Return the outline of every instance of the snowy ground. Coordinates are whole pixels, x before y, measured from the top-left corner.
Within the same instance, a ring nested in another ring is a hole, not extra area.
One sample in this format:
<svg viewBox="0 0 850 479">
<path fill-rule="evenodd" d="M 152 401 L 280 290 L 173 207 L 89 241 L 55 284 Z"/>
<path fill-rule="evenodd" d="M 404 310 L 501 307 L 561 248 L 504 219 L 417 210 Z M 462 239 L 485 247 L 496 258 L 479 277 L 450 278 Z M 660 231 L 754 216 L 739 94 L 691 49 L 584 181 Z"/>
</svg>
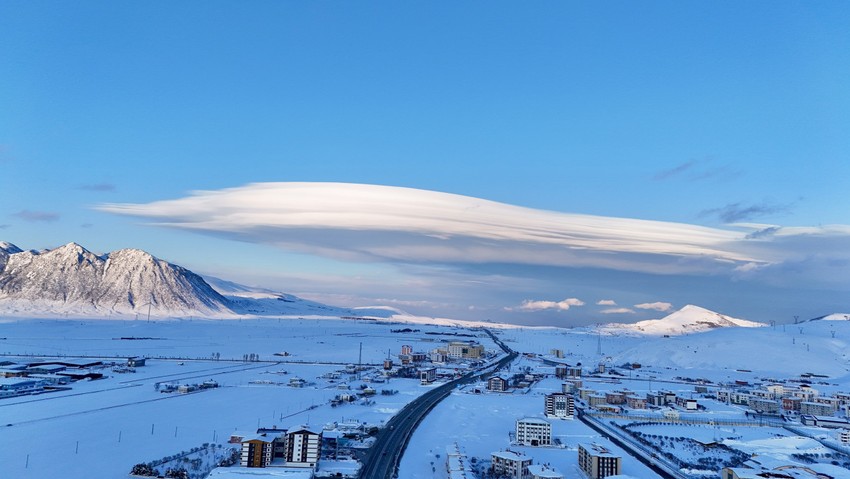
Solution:
<svg viewBox="0 0 850 479">
<path fill-rule="evenodd" d="M 397 355 L 402 344 L 411 344 L 415 350 L 431 350 L 443 340 L 459 339 L 451 333 L 473 334 L 464 330 L 418 326 L 420 332 L 392 333 L 403 326 L 357 321 L 175 321 L 163 322 L 127 321 L 24 321 L 0 323 L 0 352 L 4 359 L 30 361 L 35 358 L 13 356 L 28 353 L 42 358 L 91 356 L 124 357 L 142 355 L 152 358 L 135 373 L 117 374 L 106 368 L 99 370 L 110 377 L 100 380 L 75 382 L 69 391 L 0 400 L 0 456 L 6 478 L 89 478 L 94 470 L 99 477 L 124 477 L 134 464 L 177 454 L 207 443 L 225 444 L 232 433 L 252 433 L 259 427 L 306 425 L 321 427 L 327 423 L 354 420 L 379 424 L 427 389 L 416 380 L 393 379 L 386 383 L 369 383 L 378 393 L 367 406 L 359 402 L 332 408 L 327 402 L 342 392 L 339 383 L 346 383 L 355 391 L 364 383 L 370 371 L 361 373 L 362 380 L 343 372 L 340 379 L 323 379 L 327 372 L 344 371 L 346 364 L 357 364 L 361 342 L 363 364 L 381 363 L 389 350 Z M 210 379 L 217 381 L 221 387 L 188 394 L 166 394 L 155 391 L 156 382 L 197 383 Z M 287 386 L 293 376 L 314 383 L 300 389 Z M 242 362 L 243 354 L 257 354 L 264 361 L 300 361 L 296 362 Z M 397 395 L 382 396 L 381 389 L 399 390 Z M 486 336 L 477 339 L 491 349 L 495 347 Z M 219 353 L 222 360 L 210 360 L 212 353 Z M 131 337 L 152 339 L 123 340 L 114 338 Z M 284 351 L 290 356 L 273 356 Z"/>
<path fill-rule="evenodd" d="M 370 383 L 378 391 L 373 404 L 327 405 L 345 382 L 355 391 L 364 381 L 344 372 L 346 365 L 357 364 L 362 343 L 362 363 L 375 366 L 407 344 L 426 352 L 446 341 L 476 339 L 493 351 L 496 347 L 484 333 L 458 327 L 384 323 L 376 321 L 290 318 L 276 319 L 139 321 L 29 320 L 0 321 L 0 359 L 30 361 L 41 358 L 97 357 L 107 361 L 121 361 L 132 355 L 153 358 L 135 373 L 118 374 L 105 367 L 106 379 L 73 383 L 70 391 L 0 400 L 0 455 L 4 478 L 52 478 L 124 477 L 134 464 L 171 456 L 209 443 L 226 445 L 231 433 L 251 433 L 260 425 L 285 427 L 306 423 L 315 426 L 352 419 L 379 424 L 427 389 L 415 380 L 392 379 L 389 383 Z M 584 377 L 584 385 L 601 392 L 628 389 L 641 395 L 662 389 L 698 399 L 707 409 L 691 416 L 709 419 L 741 419 L 744 409 L 696 396 L 692 379 L 706 379 L 713 391 L 718 383 L 792 377 L 806 371 L 826 375 L 815 386 L 823 392 L 850 391 L 846 337 L 850 337 L 849 324 L 820 322 L 800 326 L 729 329 L 671 338 L 597 334 L 590 330 L 546 328 L 499 328 L 493 330 L 510 346 L 521 353 L 549 356 L 552 348 L 564 350 L 564 362 L 594 370 L 600 362 L 608 368 L 639 361 L 640 369 L 620 371 L 621 376 Z M 549 377 L 513 394 L 471 394 L 474 384 L 452 394 L 429 415 L 416 431 L 401 464 L 401 479 L 437 478 L 444 467 L 446 446 L 455 442 L 470 456 L 487 462 L 492 452 L 508 447 L 516 418 L 542 415 L 544 393 L 560 390 L 561 381 Z M 656 435 L 699 439 L 721 438 L 725 444 L 765 460 L 790 461 L 796 453 L 828 454 L 818 442 L 769 428 L 675 427 L 650 425 L 641 429 Z M 569 478 L 578 478 L 576 443 L 602 440 L 579 421 L 554 421 L 554 435 L 564 447 L 540 448 L 513 447 L 533 457 L 535 463 L 549 463 Z M 156 382 L 197 383 L 212 379 L 222 387 L 183 395 L 156 392 Z M 508 372 L 553 372 L 554 368 L 534 358 L 520 357 Z M 623 473 L 634 477 L 653 478 L 654 474 L 625 454 Z M 292 388 L 287 385 L 296 376 L 309 382 L 306 388 Z M 399 390 L 399 395 L 381 396 L 380 389 Z M 257 355 L 261 362 L 242 361 L 247 355 Z M 343 371 L 339 379 L 329 379 L 327 373 Z"/>
</svg>

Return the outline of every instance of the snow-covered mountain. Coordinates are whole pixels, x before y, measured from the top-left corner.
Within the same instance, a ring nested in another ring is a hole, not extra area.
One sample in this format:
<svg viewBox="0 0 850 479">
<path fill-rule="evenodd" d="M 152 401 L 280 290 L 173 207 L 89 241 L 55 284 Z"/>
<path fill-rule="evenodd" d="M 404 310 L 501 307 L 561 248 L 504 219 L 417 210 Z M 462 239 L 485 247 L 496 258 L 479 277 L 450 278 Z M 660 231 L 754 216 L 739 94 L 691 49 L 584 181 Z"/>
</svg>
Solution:
<svg viewBox="0 0 850 479">
<path fill-rule="evenodd" d="M 429 324 L 458 324 L 458 321 L 413 316 L 394 308 L 379 306 L 356 308 L 335 307 L 264 288 L 249 286 L 213 277 L 203 277 L 184 268 L 156 258 L 139 249 L 124 249 L 102 255 L 95 254 L 75 243 L 44 251 L 24 250 L 8 242 L 0 242 L 0 315 L 19 317 L 46 317 L 129 318 L 150 316 L 175 318 L 186 317 L 222 318 L 283 316 L 306 317 L 389 319 L 393 321 Z"/>
<path fill-rule="evenodd" d="M 835 313 L 827 315 L 811 319 L 808 321 L 850 321 L 850 314 L 842 313 Z"/>
<path fill-rule="evenodd" d="M 0 248 L 0 311 L 6 314 L 73 315 L 145 314 L 179 316 L 232 314 L 229 300 L 210 287 L 201 277 L 186 269 L 156 258 L 140 249 L 124 249 L 99 256 L 74 243 L 41 252 L 25 251 L 9 243 L 1 243 Z"/>
<path fill-rule="evenodd" d="M 305 316 L 332 316 L 341 317 L 354 315 L 351 309 L 332 306 L 309 300 L 293 295 L 279 292 L 265 288 L 249 286 L 210 276 L 203 277 L 213 289 L 228 299 L 231 310 L 235 313 L 244 315 L 275 316 L 300 315 Z"/>
<path fill-rule="evenodd" d="M 650 335 L 678 335 L 702 332 L 720 328 L 735 327 L 744 327 L 749 328 L 766 326 L 765 324 L 731 317 L 694 305 L 687 305 L 661 319 L 639 321 L 632 324 L 608 324 L 601 327 L 602 330 L 612 332 L 627 331 Z"/>
</svg>

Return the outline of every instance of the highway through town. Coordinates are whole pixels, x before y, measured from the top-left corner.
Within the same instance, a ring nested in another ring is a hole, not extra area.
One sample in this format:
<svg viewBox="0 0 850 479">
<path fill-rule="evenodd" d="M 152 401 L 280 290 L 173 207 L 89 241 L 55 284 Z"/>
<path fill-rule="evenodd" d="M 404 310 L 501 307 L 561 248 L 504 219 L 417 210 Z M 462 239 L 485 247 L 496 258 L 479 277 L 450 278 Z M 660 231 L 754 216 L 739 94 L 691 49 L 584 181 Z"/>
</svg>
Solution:
<svg viewBox="0 0 850 479">
<path fill-rule="evenodd" d="M 378 436 L 376 441 L 370 449 L 365 459 L 359 475 L 359 479 L 393 479 L 396 475 L 398 466 L 402 455 L 417 426 L 436 405 L 450 394 L 453 389 L 459 385 L 475 381 L 491 373 L 474 371 L 447 383 L 439 386 L 424 394 L 407 405 L 397 414 L 389 420 Z M 506 346 L 490 330 L 484 330 L 507 355 L 493 365 L 485 368 L 489 371 L 495 371 L 507 365 L 516 358 L 517 353 Z"/>
</svg>

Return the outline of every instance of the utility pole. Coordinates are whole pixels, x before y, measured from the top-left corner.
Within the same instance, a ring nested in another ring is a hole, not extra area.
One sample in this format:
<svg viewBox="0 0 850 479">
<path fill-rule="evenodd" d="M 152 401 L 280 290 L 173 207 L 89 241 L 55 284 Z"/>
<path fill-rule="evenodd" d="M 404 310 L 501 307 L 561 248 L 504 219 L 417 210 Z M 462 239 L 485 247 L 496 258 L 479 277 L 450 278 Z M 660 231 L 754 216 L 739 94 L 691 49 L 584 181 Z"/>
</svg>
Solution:
<svg viewBox="0 0 850 479">
<path fill-rule="evenodd" d="M 362 342 L 360 342 L 359 345 L 359 354 L 358 358 L 357 375 L 357 379 L 360 380 L 361 376 L 362 355 Z"/>
</svg>

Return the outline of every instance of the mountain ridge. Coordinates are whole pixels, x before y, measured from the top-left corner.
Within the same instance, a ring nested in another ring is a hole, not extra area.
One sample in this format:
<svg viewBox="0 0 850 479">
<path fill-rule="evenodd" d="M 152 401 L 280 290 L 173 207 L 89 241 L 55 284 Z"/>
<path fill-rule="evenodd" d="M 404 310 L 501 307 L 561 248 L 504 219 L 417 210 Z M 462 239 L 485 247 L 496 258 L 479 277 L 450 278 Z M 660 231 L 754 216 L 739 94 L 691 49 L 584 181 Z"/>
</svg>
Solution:
<svg viewBox="0 0 850 479">
<path fill-rule="evenodd" d="M 10 243 L 3 243 L 0 261 L 0 304 L 6 312 L 95 315 L 152 313 L 158 315 L 177 316 L 232 314 L 229 300 L 214 290 L 198 275 L 182 267 L 157 258 L 139 249 L 121 249 L 102 255 L 94 254 L 79 244 L 72 242 L 55 248 L 39 252 L 22 250 Z"/>
</svg>

